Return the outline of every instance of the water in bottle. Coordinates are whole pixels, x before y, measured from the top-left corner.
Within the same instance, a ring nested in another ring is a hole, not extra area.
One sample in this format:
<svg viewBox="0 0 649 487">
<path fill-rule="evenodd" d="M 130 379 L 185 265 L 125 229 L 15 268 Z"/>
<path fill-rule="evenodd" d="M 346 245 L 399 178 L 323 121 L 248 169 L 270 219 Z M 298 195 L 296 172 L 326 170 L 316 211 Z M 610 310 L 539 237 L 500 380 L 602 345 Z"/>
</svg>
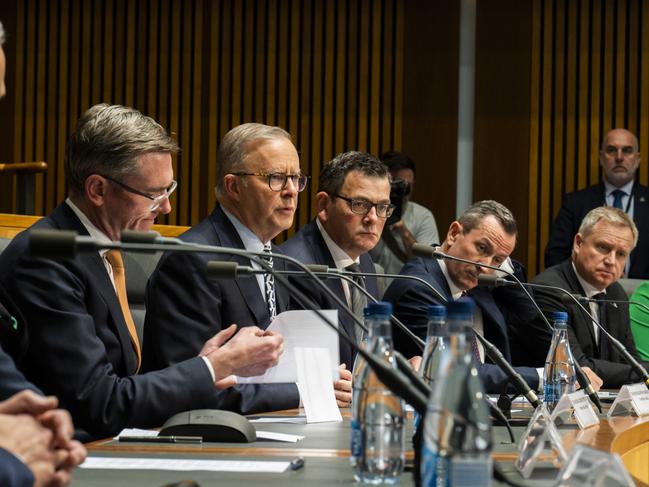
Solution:
<svg viewBox="0 0 649 487">
<path fill-rule="evenodd" d="M 405 429 L 404 425 L 405 405 L 403 401 L 388 390 L 378 379 L 364 359 L 354 374 L 352 409 L 351 462 L 355 479 L 361 482 L 375 484 L 392 484 L 398 482 L 404 466 L 405 444 Z M 393 352 L 390 318 L 392 307 L 390 303 L 381 302 L 370 304 L 365 322 L 368 328 L 368 343 L 366 349 L 376 357 L 381 359 L 396 367 Z"/>
<path fill-rule="evenodd" d="M 491 485 L 492 465 L 491 451 L 492 447 L 491 428 L 487 400 L 472 352 L 472 327 L 474 303 L 469 297 L 447 304 L 447 338 L 448 346 L 442 354 L 434 382 L 424 426 L 424 440 L 421 465 L 422 485 L 440 487 L 477 487 Z"/>
<path fill-rule="evenodd" d="M 550 412 L 554 409 L 558 403 L 563 394 L 575 392 L 576 386 L 576 379 L 575 364 L 568 340 L 567 323 L 568 314 L 565 312 L 553 312 L 552 319 L 554 323 L 554 328 L 552 340 L 545 363 L 544 374 L 544 401 Z"/>
</svg>

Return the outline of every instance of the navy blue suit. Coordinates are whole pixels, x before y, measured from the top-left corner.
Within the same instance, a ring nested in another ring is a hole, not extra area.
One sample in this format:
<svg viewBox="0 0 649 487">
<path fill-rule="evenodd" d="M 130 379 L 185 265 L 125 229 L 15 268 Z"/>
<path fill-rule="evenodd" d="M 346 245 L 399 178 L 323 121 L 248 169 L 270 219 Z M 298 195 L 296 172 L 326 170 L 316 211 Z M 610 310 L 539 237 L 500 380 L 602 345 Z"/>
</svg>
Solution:
<svg viewBox="0 0 649 487">
<path fill-rule="evenodd" d="M 194 357 L 165 370 L 136 376 L 137 360 L 115 291 L 103 262 L 97 252 L 79 255 L 73 259 L 56 261 L 30 258 L 27 253 L 29 230 L 18 235 L 0 256 L 0 282 L 23 315 L 30 336 L 25 358 L 20 366 L 26 377 L 47 394 L 57 395 L 62 407 L 71 412 L 75 425 L 95 437 L 113 436 L 125 427 L 152 427 L 160 425 L 173 414 L 185 410 L 209 407 L 208 398 L 216 395 L 209 371 L 202 358 Z M 73 230 L 83 235 L 89 234 L 70 207 L 64 203 L 55 209 L 52 214 L 36 223 L 32 228 Z"/>
<path fill-rule="evenodd" d="M 553 225 L 545 251 L 545 266 L 549 267 L 560 264 L 571 257 L 572 246 L 574 237 L 577 233 L 582 220 L 589 211 L 597 207 L 605 205 L 605 189 L 604 182 L 591 187 L 565 195 L 562 206 Z M 638 244 L 630 256 L 629 278 L 649 279 L 649 189 L 637 182 L 633 186 L 633 218 L 639 232 Z"/>
<path fill-rule="evenodd" d="M 332 268 L 336 267 L 334 260 L 318 228 L 315 219 L 301 228 L 297 234 L 282 244 L 280 248 L 288 255 L 306 264 L 313 264 L 326 265 Z M 354 322 L 350 315 L 336 304 L 332 299 L 328 297 L 311 282 L 307 279 L 296 279 L 295 281 L 306 293 L 311 295 L 320 305 L 322 309 L 339 309 L 339 324 L 350 337 L 354 337 Z M 351 368 L 355 354 L 351 347 L 344 341 L 340 339 L 340 362 L 346 364 L 348 368 Z M 346 299 L 341 279 L 328 278 L 324 280 L 325 284 L 346 304 Z M 366 273 L 376 273 L 373 262 L 369 254 L 365 253 L 359 259 L 360 271 Z M 365 280 L 365 288 L 374 298 L 378 299 L 378 287 L 376 277 L 368 276 Z"/>
<path fill-rule="evenodd" d="M 4 449 L 0 448 L 0 484 L 4 487 L 32 487 L 35 479 L 30 469 L 16 457 L 12 454 Z"/>
<path fill-rule="evenodd" d="M 271 322 L 267 305 L 257 281 L 253 276 L 230 281 L 208 279 L 206 273 L 207 262 L 211 260 L 226 260 L 249 266 L 251 260 L 238 256 L 208 253 L 185 253 L 169 251 L 164 254 L 148 282 L 144 334 L 143 370 L 154 370 L 180 362 L 198 354 L 206 340 L 233 323 L 242 326 L 256 325 L 264 330 Z M 245 413 L 293 408 L 300 404 L 296 384 L 238 385 L 231 389 L 241 396 L 237 409 Z M 207 245 L 244 249 L 243 244 L 235 228 L 218 205 L 208 217 L 180 236 L 181 240 Z M 278 313 L 288 309 L 288 291 L 276 282 L 276 301 Z M 274 268 L 283 269 L 284 263 L 274 258 Z"/>
<path fill-rule="evenodd" d="M 394 314 L 416 334 L 425 340 L 427 331 L 427 310 L 430 305 L 445 304 L 422 283 L 403 279 L 395 279 L 386 291 L 384 299 L 394 305 Z M 507 360 L 511 361 L 510 347 L 507 321 L 491 290 L 478 287 L 468 291 L 468 295 L 473 298 L 482 311 L 485 338 L 495 345 Z M 422 259 L 418 258 L 410 261 L 404 266 L 400 274 L 420 277 L 428 282 L 448 300 L 452 300 L 451 292 L 438 262 L 434 259 Z M 507 390 L 508 379 L 498 366 L 490 363 L 483 363 L 478 371 L 488 393 L 501 393 Z M 538 389 L 539 377 L 535 367 L 517 367 L 516 369 L 534 390 Z M 400 348 L 403 354 L 407 356 L 414 351 L 405 347 L 410 346 L 409 342 L 398 338 L 395 331 L 395 347 Z"/>
</svg>

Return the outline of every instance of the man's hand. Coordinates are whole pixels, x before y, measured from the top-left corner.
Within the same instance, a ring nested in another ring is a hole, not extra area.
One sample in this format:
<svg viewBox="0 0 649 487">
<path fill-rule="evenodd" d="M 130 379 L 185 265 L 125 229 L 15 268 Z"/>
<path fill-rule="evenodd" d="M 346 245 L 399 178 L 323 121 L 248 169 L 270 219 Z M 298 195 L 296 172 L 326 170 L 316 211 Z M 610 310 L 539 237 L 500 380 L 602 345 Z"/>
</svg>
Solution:
<svg viewBox="0 0 649 487">
<path fill-rule="evenodd" d="M 52 441 L 53 435 L 51 431 L 41 425 L 34 417 L 25 414 L 15 415 L 0 414 L 0 446 L 15 455 L 31 470 L 35 478 L 35 486 L 47 486 L 52 484 L 55 480 L 56 460 L 55 455 L 50 446 Z"/>
<path fill-rule="evenodd" d="M 26 414 L 35 416 L 55 408 L 59 405 L 56 397 L 52 396 L 41 396 L 30 390 L 24 390 L 15 394 L 4 401 L 0 402 L 0 414 Z"/>
<path fill-rule="evenodd" d="M 582 369 L 589 380 L 594 390 L 595 391 L 599 391 L 603 384 L 603 381 L 591 368 L 583 366 Z M 577 383 L 577 388 L 581 387 Z"/>
<path fill-rule="evenodd" d="M 390 230 L 401 235 L 402 240 L 405 248 L 405 252 L 408 258 L 412 257 L 412 248 L 416 241 L 415 237 L 406 226 L 402 219 L 390 226 Z"/>
<path fill-rule="evenodd" d="M 407 360 L 408 361 L 411 367 L 415 372 L 419 372 L 419 369 L 421 365 L 422 360 L 422 356 L 414 356 Z"/>
<path fill-rule="evenodd" d="M 236 325 L 232 325 L 216 335 L 204 345 L 201 354 L 209 359 L 215 371 L 217 387 L 224 387 L 232 381 L 227 377 L 232 375 L 247 376 L 253 376 L 262 374 L 269 368 L 276 365 L 283 351 L 283 339 L 281 335 L 270 332 L 265 332 L 257 327 L 253 326 L 241 328 L 235 335 Z"/>
<path fill-rule="evenodd" d="M 334 382 L 334 388 L 336 400 L 338 407 L 346 407 L 350 406 L 352 398 L 352 373 L 347 369 L 345 364 L 341 364 L 339 367 L 340 379 Z"/>
</svg>

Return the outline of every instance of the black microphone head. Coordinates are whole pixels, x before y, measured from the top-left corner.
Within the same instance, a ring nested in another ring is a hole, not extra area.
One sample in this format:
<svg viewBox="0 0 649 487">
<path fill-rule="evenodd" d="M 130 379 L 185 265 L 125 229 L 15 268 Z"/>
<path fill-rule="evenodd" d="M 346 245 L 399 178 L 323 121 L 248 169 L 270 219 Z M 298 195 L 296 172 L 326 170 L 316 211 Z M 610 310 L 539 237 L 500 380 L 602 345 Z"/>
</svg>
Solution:
<svg viewBox="0 0 649 487">
<path fill-rule="evenodd" d="M 436 257 L 434 256 L 435 248 L 429 245 L 419 243 L 415 243 L 412 247 L 412 251 L 413 255 L 420 257 L 427 258 Z"/>
<path fill-rule="evenodd" d="M 237 278 L 237 271 L 238 263 L 229 261 L 209 261 L 207 264 L 206 272 L 208 279 L 214 280 L 221 279 L 228 279 L 232 280 Z"/>
<path fill-rule="evenodd" d="M 583 304 L 587 304 L 589 303 L 589 299 L 581 295 L 577 294 L 572 294 L 562 293 L 561 296 L 561 301 L 565 304 L 570 305 L 574 305 L 576 300 Z"/>
<path fill-rule="evenodd" d="M 498 281 L 499 277 L 494 274 L 479 274 L 478 277 L 478 286 L 493 287 L 499 286 L 498 285 Z"/>
<path fill-rule="evenodd" d="M 76 231 L 60 230 L 33 229 L 29 231 L 29 237 L 28 252 L 30 256 L 35 257 L 55 259 L 70 259 L 74 258 L 77 252 L 77 244 L 76 239 L 78 235 Z"/>
<path fill-rule="evenodd" d="M 127 229 L 121 230 L 121 242 L 126 243 L 151 244 L 157 243 L 156 241 L 159 236 L 159 233 L 152 231 L 147 232 Z"/>
</svg>

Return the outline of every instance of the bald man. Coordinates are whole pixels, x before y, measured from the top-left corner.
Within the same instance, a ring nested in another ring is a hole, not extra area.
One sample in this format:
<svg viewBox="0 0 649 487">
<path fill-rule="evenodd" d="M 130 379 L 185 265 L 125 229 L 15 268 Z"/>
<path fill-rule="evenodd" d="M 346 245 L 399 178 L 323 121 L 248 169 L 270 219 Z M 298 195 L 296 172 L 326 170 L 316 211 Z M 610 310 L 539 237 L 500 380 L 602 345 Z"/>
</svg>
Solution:
<svg viewBox="0 0 649 487">
<path fill-rule="evenodd" d="M 624 270 L 624 277 L 643 279 L 649 279 L 649 189 L 638 182 L 636 176 L 641 158 L 637 136 L 625 129 L 617 128 L 607 132 L 602 142 L 599 159 L 603 172 L 603 181 L 598 184 L 582 190 L 565 195 L 562 206 L 553 225 L 545 253 L 545 267 L 556 265 L 570 258 L 573 238 L 578 231 L 580 223 L 589 211 L 600 206 L 611 206 L 622 210 L 635 222 L 640 235 L 638 244 L 630 257 Z"/>
</svg>

